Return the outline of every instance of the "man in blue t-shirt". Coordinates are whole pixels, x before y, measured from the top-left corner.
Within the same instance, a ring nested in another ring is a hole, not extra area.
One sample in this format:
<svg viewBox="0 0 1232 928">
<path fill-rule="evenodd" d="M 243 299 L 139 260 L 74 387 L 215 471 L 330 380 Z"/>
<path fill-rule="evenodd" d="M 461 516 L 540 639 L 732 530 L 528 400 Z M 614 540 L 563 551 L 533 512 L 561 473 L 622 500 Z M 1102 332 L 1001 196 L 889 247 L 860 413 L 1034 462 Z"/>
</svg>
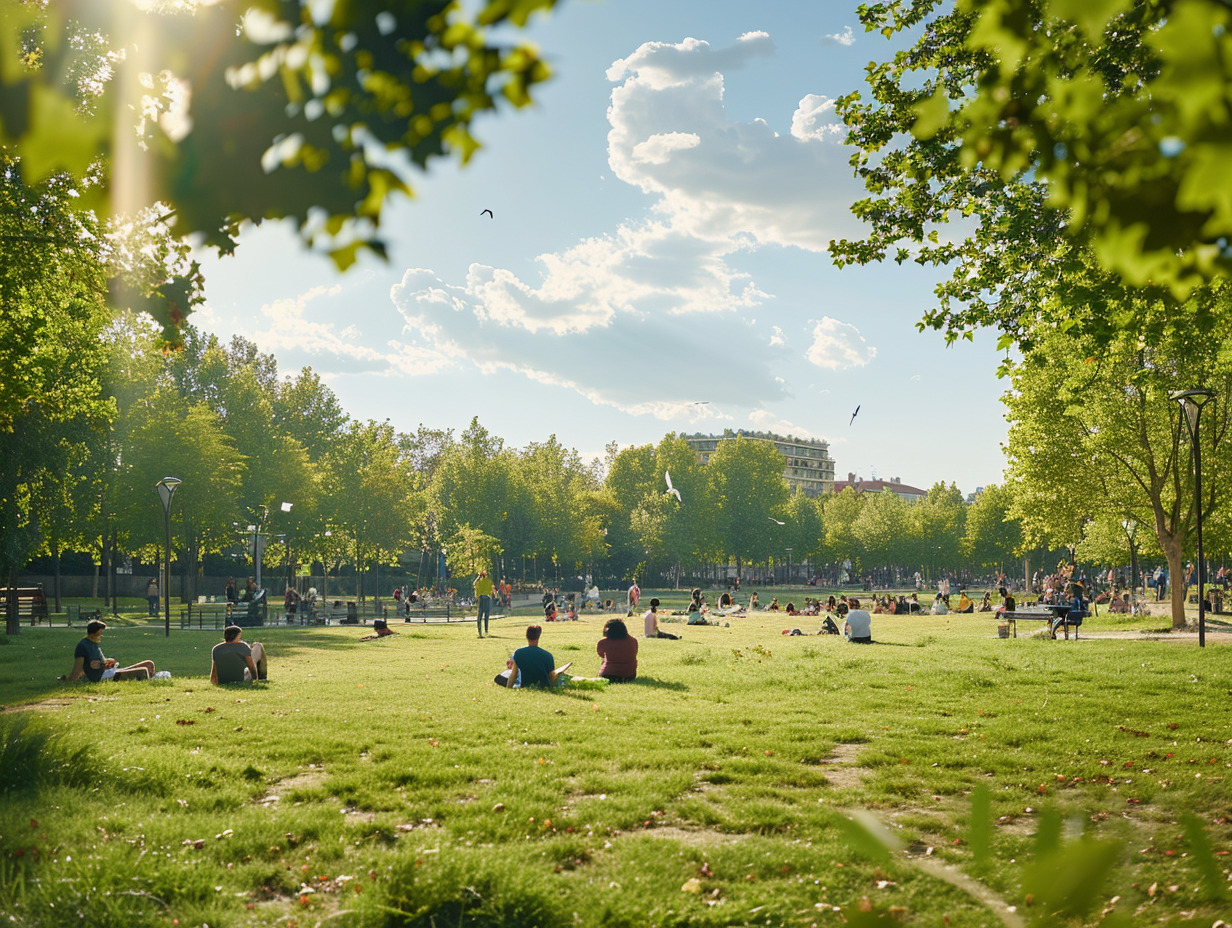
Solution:
<svg viewBox="0 0 1232 928">
<path fill-rule="evenodd" d="M 513 655 L 511 671 L 506 684 L 507 688 L 532 686 L 547 686 L 555 683 L 557 676 L 553 656 L 539 646 L 542 629 L 540 625 L 529 625 L 526 630 L 527 646 L 516 650 Z"/>
<path fill-rule="evenodd" d="M 87 636 L 78 642 L 74 654 L 74 665 L 70 674 L 59 679 L 72 682 L 84 677 L 90 682 L 98 682 L 111 679 L 151 679 L 155 673 L 155 664 L 150 660 L 141 661 L 126 667 L 120 667 L 117 660 L 104 657 L 101 647 L 101 634 L 107 627 L 106 623 L 95 620 L 86 625 Z"/>
</svg>

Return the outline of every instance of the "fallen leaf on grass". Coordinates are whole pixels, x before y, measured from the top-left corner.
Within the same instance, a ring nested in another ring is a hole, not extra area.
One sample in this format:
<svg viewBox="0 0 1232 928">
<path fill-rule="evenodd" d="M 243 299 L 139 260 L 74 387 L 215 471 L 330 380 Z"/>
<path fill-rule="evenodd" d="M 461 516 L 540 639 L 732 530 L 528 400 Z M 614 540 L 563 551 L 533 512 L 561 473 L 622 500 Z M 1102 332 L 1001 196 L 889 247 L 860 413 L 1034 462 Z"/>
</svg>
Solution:
<svg viewBox="0 0 1232 928">
<path fill-rule="evenodd" d="M 681 887 L 682 892 L 698 894 L 701 892 L 702 886 L 700 881 L 696 878 L 689 878 Z"/>
<path fill-rule="evenodd" d="M 196 724 L 196 720 L 190 719 L 177 719 L 176 722 L 177 725 L 186 726 L 191 726 Z"/>
</svg>

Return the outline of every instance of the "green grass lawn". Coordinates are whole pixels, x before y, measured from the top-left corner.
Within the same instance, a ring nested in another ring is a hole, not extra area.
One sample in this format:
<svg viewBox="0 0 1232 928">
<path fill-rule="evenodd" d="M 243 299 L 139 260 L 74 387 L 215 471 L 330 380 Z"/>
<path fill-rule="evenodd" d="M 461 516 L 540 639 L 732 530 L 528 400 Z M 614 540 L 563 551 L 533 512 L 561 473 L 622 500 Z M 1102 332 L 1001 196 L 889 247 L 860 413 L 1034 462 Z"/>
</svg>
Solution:
<svg viewBox="0 0 1232 928">
<path fill-rule="evenodd" d="M 28 629 L 0 644 L 0 791 L 0 920 L 23 926 L 533 926 L 922 925 L 1211 924 L 1231 911 L 1228 850 L 1232 848 L 1232 650 L 1218 631 L 1204 651 L 1189 643 L 1084 636 L 1167 626 L 1166 619 L 1099 618 L 1084 625 L 1081 641 L 997 640 L 990 615 L 874 617 L 874 646 L 857 646 L 835 637 L 782 636 L 783 628 L 818 629 L 818 619 L 762 614 L 721 627 L 666 626 L 684 639 L 642 641 L 638 683 L 582 684 L 555 691 L 501 691 L 491 681 L 521 639 L 527 617 L 496 619 L 492 638 L 477 640 L 473 625 L 401 625 L 397 637 L 361 643 L 359 628 L 253 629 L 272 655 L 269 682 L 248 688 L 211 688 L 208 659 L 219 634 L 139 625 L 108 629 L 103 651 L 126 662 L 149 658 L 174 675 L 170 682 L 64 685 L 54 679 L 68 670 L 81 629 Z M 600 616 L 545 626 L 543 646 L 581 675 L 597 674 Z"/>
</svg>

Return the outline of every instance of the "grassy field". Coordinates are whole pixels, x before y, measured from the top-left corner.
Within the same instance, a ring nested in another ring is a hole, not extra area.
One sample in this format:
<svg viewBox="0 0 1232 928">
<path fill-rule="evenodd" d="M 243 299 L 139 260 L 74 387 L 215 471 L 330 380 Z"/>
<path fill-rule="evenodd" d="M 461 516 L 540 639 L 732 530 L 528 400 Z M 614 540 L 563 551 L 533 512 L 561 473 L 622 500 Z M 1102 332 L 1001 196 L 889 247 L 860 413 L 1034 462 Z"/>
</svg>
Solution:
<svg viewBox="0 0 1232 928">
<path fill-rule="evenodd" d="M 622 685 L 584 683 L 553 691 L 500 691 L 491 680 L 521 641 L 527 617 L 497 618 L 490 638 L 478 640 L 473 625 L 399 625 L 397 637 L 362 643 L 359 628 L 250 629 L 271 653 L 270 681 L 250 688 L 211 688 L 208 659 L 218 634 L 138 625 L 107 630 L 103 651 L 125 662 L 151 657 L 172 681 L 60 685 L 81 629 L 39 628 L 0 642 L 0 920 L 23 926 L 537 926 L 918 925 L 1214 924 L 1231 911 L 1228 850 L 1232 848 L 1232 655 L 1226 631 L 1214 631 L 1204 651 L 1191 641 L 1140 640 L 1137 631 L 1167 626 L 1166 618 L 1102 617 L 1086 624 L 1081 641 L 999 640 L 990 616 L 874 617 L 874 646 L 857 646 L 833 637 L 783 636 L 784 628 L 818 629 L 818 620 L 762 614 L 721 627 L 666 626 L 684 639 L 642 641 L 638 682 Z M 546 626 L 542 645 L 581 675 L 595 675 L 601 616 Z"/>
</svg>

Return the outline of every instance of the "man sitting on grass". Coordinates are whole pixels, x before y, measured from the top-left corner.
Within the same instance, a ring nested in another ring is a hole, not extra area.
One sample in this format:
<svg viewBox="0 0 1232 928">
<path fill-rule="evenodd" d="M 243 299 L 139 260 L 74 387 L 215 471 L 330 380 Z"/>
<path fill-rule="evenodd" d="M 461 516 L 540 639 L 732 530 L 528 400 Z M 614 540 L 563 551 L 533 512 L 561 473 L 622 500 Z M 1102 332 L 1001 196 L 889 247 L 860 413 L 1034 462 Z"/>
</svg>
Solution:
<svg viewBox="0 0 1232 928">
<path fill-rule="evenodd" d="M 533 624 L 526 628 L 527 645 L 516 650 L 513 655 L 509 673 L 505 686 L 509 688 L 533 686 L 548 686 L 556 683 L 557 675 L 553 655 L 539 646 L 542 630 L 541 625 Z"/>
<path fill-rule="evenodd" d="M 224 631 L 224 641 L 213 647 L 211 654 L 212 662 L 210 677 L 211 683 L 217 685 L 223 684 L 246 683 L 256 680 L 265 680 L 267 676 L 267 658 L 263 646 L 258 642 L 250 646 L 242 640 L 242 628 L 235 626 L 228 626 Z"/>
<path fill-rule="evenodd" d="M 60 677 L 61 681 L 74 682 L 84 677 L 90 682 L 99 682 L 112 679 L 119 680 L 133 679 L 144 680 L 151 679 L 155 673 L 155 665 L 153 661 L 145 660 L 126 667 L 120 667 L 117 660 L 105 657 L 101 649 L 101 634 L 108 626 L 103 621 L 90 621 L 86 627 L 87 635 L 78 642 L 75 650 L 73 668 L 67 676 Z"/>
<path fill-rule="evenodd" d="M 857 643 L 871 643 L 871 615 L 865 610 L 860 608 L 859 599 L 851 598 L 848 602 L 848 611 L 845 618 L 844 633 L 850 642 Z"/>
</svg>

